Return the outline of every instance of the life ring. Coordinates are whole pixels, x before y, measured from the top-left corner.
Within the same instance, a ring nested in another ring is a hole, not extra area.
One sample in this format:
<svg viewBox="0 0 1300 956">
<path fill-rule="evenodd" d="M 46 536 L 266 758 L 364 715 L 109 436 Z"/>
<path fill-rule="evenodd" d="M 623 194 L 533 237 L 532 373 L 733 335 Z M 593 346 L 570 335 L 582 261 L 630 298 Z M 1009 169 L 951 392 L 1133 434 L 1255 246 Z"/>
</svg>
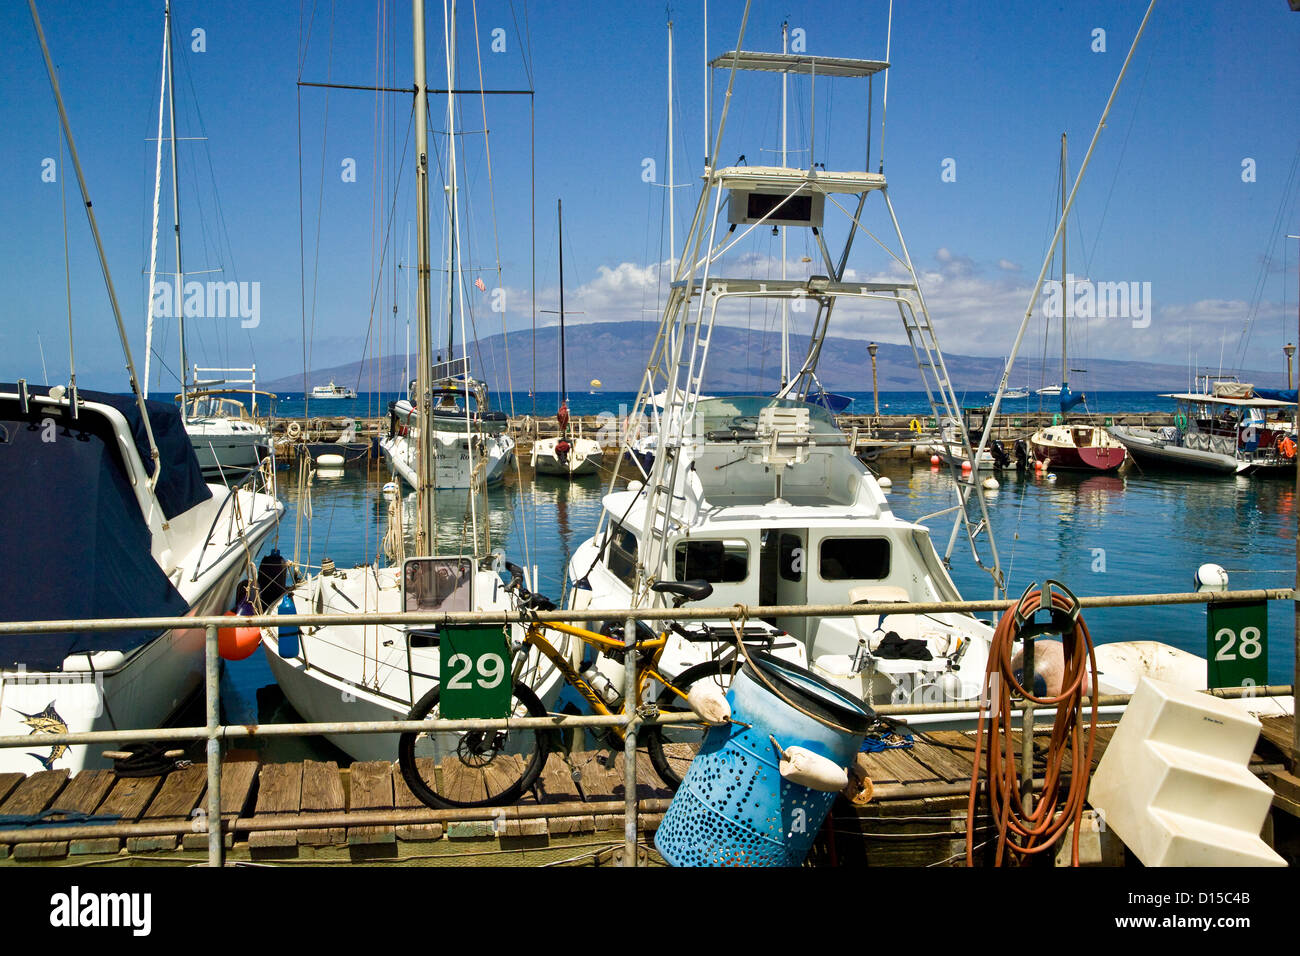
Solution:
<svg viewBox="0 0 1300 956">
<path fill-rule="evenodd" d="M 1186 414 L 1181 412 L 1175 415 L 1174 422 L 1175 426 L 1180 430 L 1186 430 L 1188 423 L 1188 418 Z"/>
<path fill-rule="evenodd" d="M 1297 446 L 1295 441 L 1284 435 L 1278 435 L 1274 443 L 1276 448 L 1285 458 L 1290 459 L 1295 458 L 1297 451 Z"/>
<path fill-rule="evenodd" d="M 300 437 L 302 433 L 302 425 L 296 420 L 294 420 L 289 422 L 286 429 L 286 433 L 290 439 L 296 439 Z"/>
<path fill-rule="evenodd" d="M 909 424 L 909 430 L 917 434 L 921 434 L 922 428 L 920 421 L 914 417 Z"/>
</svg>

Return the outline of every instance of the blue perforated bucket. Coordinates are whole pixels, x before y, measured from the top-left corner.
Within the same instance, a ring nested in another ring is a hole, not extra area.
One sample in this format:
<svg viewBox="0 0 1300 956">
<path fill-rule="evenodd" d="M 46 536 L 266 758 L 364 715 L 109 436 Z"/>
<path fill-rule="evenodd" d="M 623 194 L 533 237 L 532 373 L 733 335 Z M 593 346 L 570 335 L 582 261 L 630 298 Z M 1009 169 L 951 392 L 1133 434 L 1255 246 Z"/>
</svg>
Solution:
<svg viewBox="0 0 1300 956">
<path fill-rule="evenodd" d="M 785 748 L 800 746 L 847 768 L 853 760 L 874 717 L 866 705 L 801 667 L 756 652 L 750 655 L 779 693 L 803 708 L 844 727 L 847 733 L 826 727 L 774 695 L 747 663 L 738 673 L 726 695 L 734 723 L 710 728 L 654 838 L 660 854 L 673 866 L 797 866 L 803 862 L 837 794 L 817 791 L 783 780 L 779 772 L 780 754 L 771 738 Z"/>
</svg>

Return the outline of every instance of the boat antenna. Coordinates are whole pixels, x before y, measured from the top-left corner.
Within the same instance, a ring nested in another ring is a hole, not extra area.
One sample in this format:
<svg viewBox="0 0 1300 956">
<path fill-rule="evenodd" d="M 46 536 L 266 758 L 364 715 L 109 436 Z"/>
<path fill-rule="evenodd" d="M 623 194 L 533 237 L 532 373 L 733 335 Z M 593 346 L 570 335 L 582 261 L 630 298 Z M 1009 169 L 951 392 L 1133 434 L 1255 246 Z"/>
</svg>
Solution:
<svg viewBox="0 0 1300 956">
<path fill-rule="evenodd" d="M 82 168 L 80 163 L 57 77 L 34 0 L 28 0 L 29 8 L 41 47 L 52 90 L 57 103 L 61 126 L 67 142 L 89 224 L 95 243 L 103 276 L 118 330 L 132 393 L 136 399 L 144 427 L 152 464 L 152 473 L 149 479 L 149 487 L 151 491 L 156 487 L 161 471 L 161 462 L 144 399 L 141 393 L 131 353 L 128 339 Z"/>
</svg>

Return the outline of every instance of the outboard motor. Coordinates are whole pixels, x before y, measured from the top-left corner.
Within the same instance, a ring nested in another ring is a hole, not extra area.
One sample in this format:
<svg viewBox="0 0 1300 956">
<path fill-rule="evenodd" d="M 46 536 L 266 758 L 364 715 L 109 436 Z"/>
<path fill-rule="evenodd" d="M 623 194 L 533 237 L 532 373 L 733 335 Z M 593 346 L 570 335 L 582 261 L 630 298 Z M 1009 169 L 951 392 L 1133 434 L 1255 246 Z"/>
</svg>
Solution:
<svg viewBox="0 0 1300 956">
<path fill-rule="evenodd" d="M 1004 468 L 1011 464 L 1011 460 L 1000 440 L 994 439 L 989 442 L 989 450 L 997 467 Z"/>
<path fill-rule="evenodd" d="M 1029 460 L 1028 447 L 1026 442 L 1023 438 L 1016 440 L 1013 449 L 1015 460 L 1015 466 L 1017 471 L 1025 471 L 1029 466 Z"/>
</svg>

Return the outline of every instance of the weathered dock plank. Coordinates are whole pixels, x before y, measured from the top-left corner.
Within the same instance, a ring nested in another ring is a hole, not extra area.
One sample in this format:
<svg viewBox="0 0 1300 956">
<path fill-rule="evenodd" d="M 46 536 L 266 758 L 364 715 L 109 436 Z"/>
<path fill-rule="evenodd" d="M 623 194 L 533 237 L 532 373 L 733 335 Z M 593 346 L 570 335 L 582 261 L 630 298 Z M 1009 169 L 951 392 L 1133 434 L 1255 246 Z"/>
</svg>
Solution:
<svg viewBox="0 0 1300 956">
<path fill-rule="evenodd" d="M 206 786 L 206 765 L 194 764 L 170 773 L 142 816 L 140 822 L 177 822 L 190 819 L 193 811 L 200 806 Z M 147 852 L 175 850 L 179 843 L 178 835 L 154 835 L 156 836 L 129 837 L 126 842 L 127 852 Z"/>
<path fill-rule="evenodd" d="M 98 814 L 118 816 L 124 822 L 135 822 L 144 811 L 163 783 L 163 776 L 121 777 L 116 779 L 108 795 L 98 809 Z M 72 855 L 115 853 L 122 847 L 122 839 L 115 836 L 70 841 L 70 851 Z"/>
<path fill-rule="evenodd" d="M 233 846 L 234 836 L 228 825 L 242 813 L 249 802 L 257 775 L 258 765 L 257 758 L 224 761 L 221 770 L 221 790 L 220 807 L 221 819 L 226 828 L 222 839 L 227 850 Z M 207 850 L 209 835 L 205 832 L 186 833 L 180 841 L 184 850 Z"/>
<path fill-rule="evenodd" d="M 93 814 L 113 786 L 114 776 L 111 770 L 81 770 L 48 806 L 51 811 L 76 814 Z M 67 856 L 69 851 L 69 841 L 16 844 L 13 850 L 14 859 L 61 859 Z"/>
<path fill-rule="evenodd" d="M 346 808 L 345 795 L 337 764 L 333 761 L 325 762 L 308 760 L 303 763 L 301 798 L 301 812 L 343 812 Z M 297 831 L 297 842 L 301 845 L 319 846 L 345 843 L 346 833 L 345 828 L 311 829 L 301 829 Z"/>
<path fill-rule="evenodd" d="M 538 783 L 538 798 L 540 803 L 547 804 L 570 803 L 581 801 L 583 797 L 569 767 L 561 754 L 551 752 Z M 595 815 L 548 818 L 548 831 L 554 835 L 592 832 L 595 828 Z"/>
<path fill-rule="evenodd" d="M 16 787 L 25 779 L 27 775 L 16 772 L 11 772 L 7 773 L 0 773 L 0 802 L 3 802 Z"/>
<path fill-rule="evenodd" d="M 261 767 L 258 776 L 258 795 L 255 812 L 258 816 L 274 814 L 297 814 L 300 810 L 303 770 L 303 763 L 267 764 Z M 248 841 L 250 852 L 264 856 L 293 856 L 296 852 L 298 831 L 290 829 L 279 830 L 255 831 L 249 834 Z"/>
<path fill-rule="evenodd" d="M 436 841 L 443 836 L 444 828 L 443 824 L 415 824 L 397 826 L 394 831 L 398 840 L 415 842 Z M 400 771 L 395 769 L 392 775 L 395 807 L 399 809 L 424 809 L 425 805 L 413 794 Z M 432 758 L 417 758 L 417 767 L 425 779 L 431 779 L 436 765 Z"/>
<path fill-rule="evenodd" d="M 390 763 L 383 761 L 355 762 L 350 769 L 351 783 L 350 810 L 390 810 L 394 808 L 393 768 Z M 396 845 L 395 826 L 363 826 L 349 827 L 346 834 L 346 840 L 350 848 L 357 848 Z"/>
</svg>

